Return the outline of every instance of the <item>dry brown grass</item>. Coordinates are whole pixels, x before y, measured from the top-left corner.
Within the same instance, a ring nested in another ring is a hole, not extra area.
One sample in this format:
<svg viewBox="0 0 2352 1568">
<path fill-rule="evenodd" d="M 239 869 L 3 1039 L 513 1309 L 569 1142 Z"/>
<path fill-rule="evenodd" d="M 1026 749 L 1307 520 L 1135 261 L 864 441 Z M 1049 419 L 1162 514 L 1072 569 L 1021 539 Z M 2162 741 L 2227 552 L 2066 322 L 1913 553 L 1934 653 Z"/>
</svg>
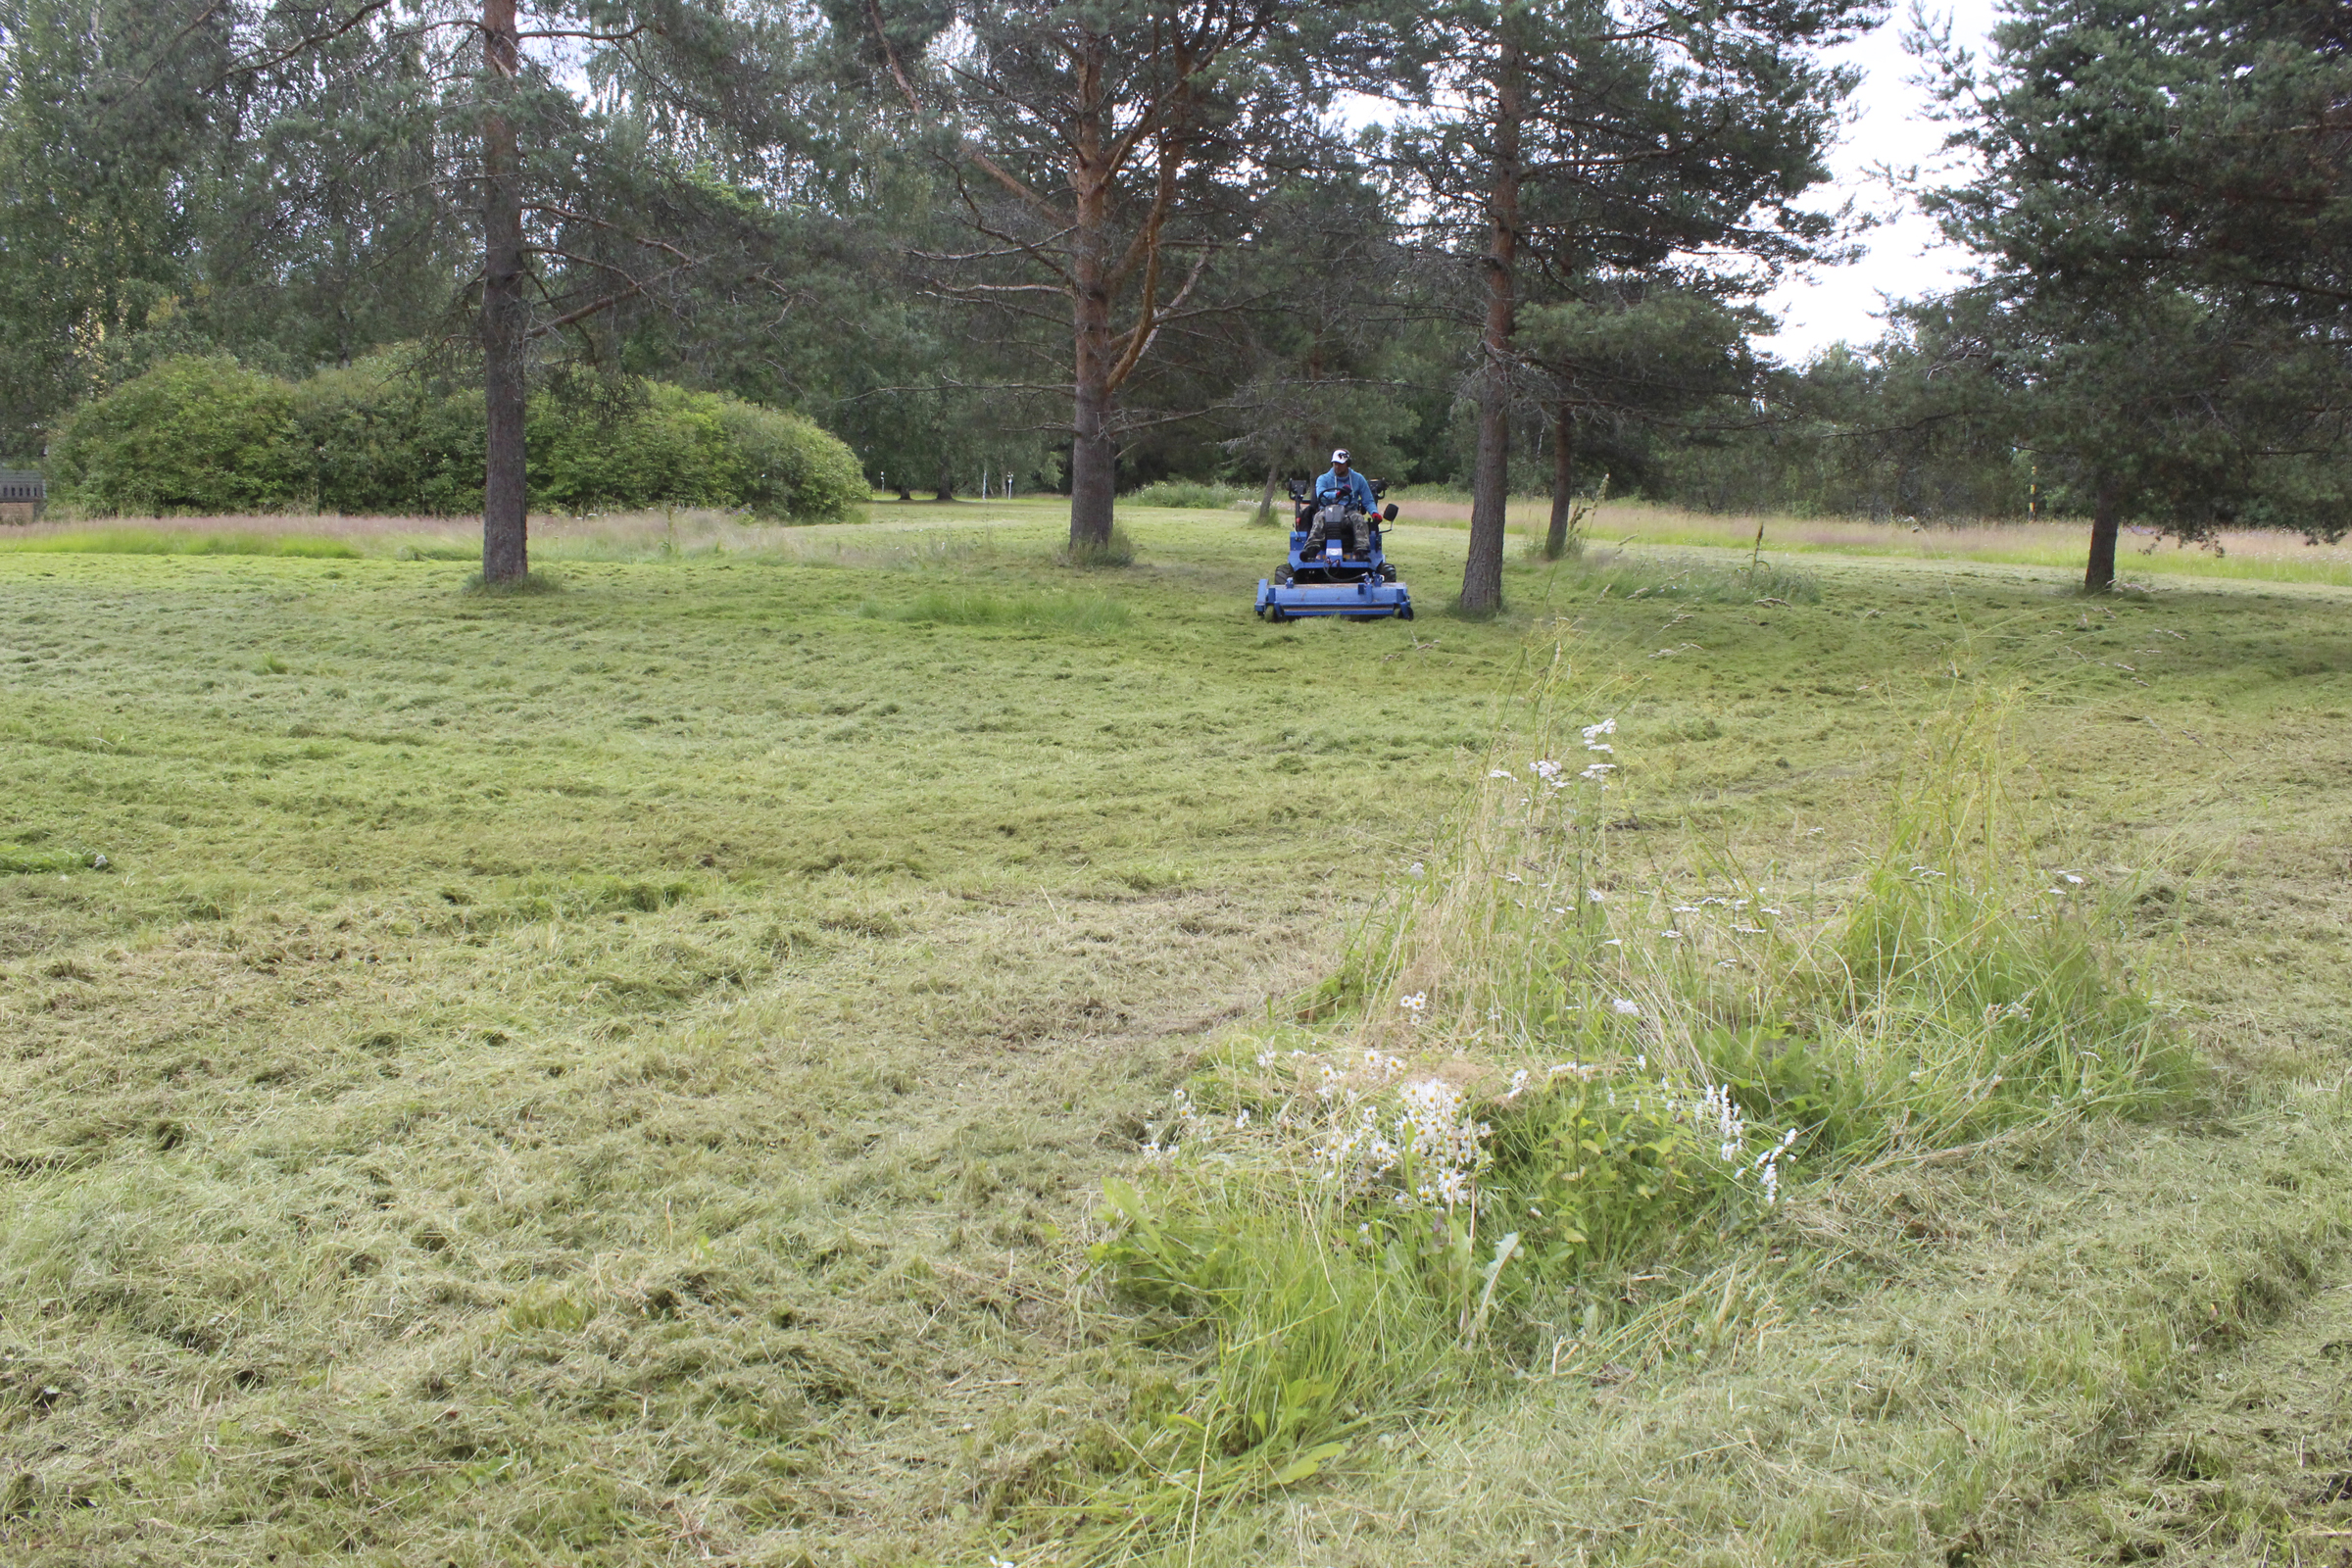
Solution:
<svg viewBox="0 0 2352 1568">
<path fill-rule="evenodd" d="M 1983 562 L 2079 569 L 2088 547 L 2088 520 L 2033 523 L 2008 521 L 1957 524 L 1841 518 L 1798 518 L 1775 515 L 1763 518 L 1765 555 L 1819 554 L 1903 559 L 1934 563 Z M 2226 530 L 2201 547 L 2162 539 L 2151 530 L 2134 528 L 2127 533 L 2118 567 L 2125 578 L 2157 574 L 2352 585 L 2352 541 L 2312 545 L 2295 533 L 2273 530 Z M 1597 508 L 1585 528 L 1593 543 L 1702 547 L 1744 551 L 1753 547 L 1759 519 L 1756 515 L 1699 514 L 1644 503 L 1609 502 Z M 1465 527 L 1471 511 L 1466 503 L 1409 499 L 1400 506 L 1400 521 Z M 1508 508 L 1509 527 L 1517 534 L 1540 537 L 1548 520 L 1547 499 L 1515 499 Z"/>
</svg>

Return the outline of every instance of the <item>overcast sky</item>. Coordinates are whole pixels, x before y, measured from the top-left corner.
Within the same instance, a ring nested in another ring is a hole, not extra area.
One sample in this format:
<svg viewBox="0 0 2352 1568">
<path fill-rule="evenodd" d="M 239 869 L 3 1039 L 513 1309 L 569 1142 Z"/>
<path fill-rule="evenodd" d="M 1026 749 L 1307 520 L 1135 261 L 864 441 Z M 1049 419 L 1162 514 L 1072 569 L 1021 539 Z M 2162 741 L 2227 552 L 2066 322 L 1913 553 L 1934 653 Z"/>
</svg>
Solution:
<svg viewBox="0 0 2352 1568">
<path fill-rule="evenodd" d="M 1798 365 L 1835 341 L 1867 344 L 1879 337 L 1886 298 L 1915 298 L 1947 288 L 1967 264 L 1968 253 L 1945 244 L 1932 222 L 1869 175 L 1876 164 L 1932 166 L 1944 129 L 1922 116 L 1930 104 L 1924 90 L 1907 82 L 1919 67 L 1901 48 L 1904 0 L 1896 0 L 1896 18 L 1834 57 L 1862 67 L 1866 76 L 1853 101 L 1858 116 L 1831 160 L 1838 190 L 1853 196 L 1859 207 L 1894 215 L 1894 220 L 1866 234 L 1867 254 L 1857 263 L 1788 280 L 1762 302 L 1783 320 L 1782 330 L 1759 345 Z M 1995 0 L 1930 0 L 1933 8 L 1953 16 L 1955 40 L 1977 46 L 1995 19 Z"/>
</svg>

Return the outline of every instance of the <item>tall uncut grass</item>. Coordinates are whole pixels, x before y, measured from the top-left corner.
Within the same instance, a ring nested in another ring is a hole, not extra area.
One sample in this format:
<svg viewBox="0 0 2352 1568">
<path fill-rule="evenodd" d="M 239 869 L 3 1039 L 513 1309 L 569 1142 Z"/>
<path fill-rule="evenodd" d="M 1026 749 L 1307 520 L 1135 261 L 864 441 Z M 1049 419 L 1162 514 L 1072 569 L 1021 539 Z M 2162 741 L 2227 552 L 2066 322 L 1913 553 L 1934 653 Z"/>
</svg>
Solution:
<svg viewBox="0 0 2352 1568">
<path fill-rule="evenodd" d="M 1131 506 L 1198 510 L 1222 510 L 1252 499 L 1237 487 L 1206 482 L 1165 478 L 1143 486 L 1120 501 Z"/>
<path fill-rule="evenodd" d="M 1526 1356 L 1568 1356 L 1641 1357 L 1610 1282 L 1670 1258 L 1767 1241 L 1785 1183 L 1827 1180 L 1858 1163 L 1950 1148 L 2031 1121 L 2132 1111 L 2178 1092 L 2187 1064 L 2158 1009 L 2117 956 L 2103 901 L 2080 870 L 2039 863 L 2008 753 L 2005 703 L 1963 702 L 1927 721 L 1881 806 L 1877 853 L 1859 875 L 1825 889 L 1784 889 L 1724 864 L 1686 885 L 1638 878 L 1611 853 L 1626 776 L 1640 771 L 1640 737 L 1613 715 L 1622 691 L 1576 676 L 1557 644 L 1517 723 L 1497 736 L 1446 844 L 1357 935 L 1340 973 L 1287 1021 L 1237 1036 L 1177 1094 L 1132 1179 L 1109 1182 L 1095 1257 L 1106 1281 L 1198 1368 L 1144 1408 L 1078 1514 L 1113 1557 L 1314 1473 L 1371 1429 L 1451 1408 L 1461 1387 Z"/>
<path fill-rule="evenodd" d="M 0 551 L 41 554 L 165 555 L 290 557 L 323 559 L 357 559 L 362 552 L 344 540 L 305 534 L 248 532 L 207 532 L 124 527 L 81 529 L 43 533 L 24 538 L 0 539 Z"/>
</svg>

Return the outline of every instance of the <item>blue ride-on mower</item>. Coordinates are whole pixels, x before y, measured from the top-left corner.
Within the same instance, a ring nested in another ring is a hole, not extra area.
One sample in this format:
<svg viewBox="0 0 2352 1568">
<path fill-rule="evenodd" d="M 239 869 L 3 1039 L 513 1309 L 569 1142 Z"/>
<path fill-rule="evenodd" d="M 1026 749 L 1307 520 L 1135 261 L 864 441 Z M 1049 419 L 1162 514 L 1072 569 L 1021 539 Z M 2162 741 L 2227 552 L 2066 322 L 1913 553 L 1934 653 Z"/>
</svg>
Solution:
<svg viewBox="0 0 2352 1568">
<path fill-rule="evenodd" d="M 1319 616 L 1414 618 L 1409 591 L 1382 553 L 1382 526 L 1397 516 L 1395 504 L 1367 514 L 1354 496 L 1345 491 L 1318 499 L 1301 480 L 1288 484 L 1295 514 L 1286 564 L 1259 584 L 1254 612 L 1271 621 Z M 1385 481 L 1372 484 L 1376 499 L 1385 493 Z"/>
</svg>

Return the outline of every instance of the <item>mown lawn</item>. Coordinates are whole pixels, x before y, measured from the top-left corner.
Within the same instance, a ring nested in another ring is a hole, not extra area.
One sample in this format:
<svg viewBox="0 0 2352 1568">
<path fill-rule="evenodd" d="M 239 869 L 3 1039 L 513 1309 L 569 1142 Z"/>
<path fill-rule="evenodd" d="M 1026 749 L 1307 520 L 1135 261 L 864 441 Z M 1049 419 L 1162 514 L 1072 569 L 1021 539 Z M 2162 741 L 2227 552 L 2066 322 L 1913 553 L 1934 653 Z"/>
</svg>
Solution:
<svg viewBox="0 0 2352 1568">
<path fill-rule="evenodd" d="M 1156 1545 L 1189 1562 L 2111 1561 L 2119 1549 L 2324 1551 L 2343 1525 L 2344 1405 L 2236 1422 L 2186 1460 L 2153 1439 L 2344 1280 L 2347 844 L 2352 838 L 2352 630 L 2340 589 L 2200 581 L 2092 604 L 2057 570 L 1806 560 L 1759 605 L 1713 552 L 1629 553 L 1602 569 L 1511 566 L 1512 618 L 1476 626 L 1435 612 L 1458 579 L 1459 533 L 1403 528 L 1394 551 L 1427 609 L 1413 624 L 1260 626 L 1247 610 L 1273 537 L 1223 514 L 1138 514 L 1139 565 L 1083 573 L 1054 565 L 1051 506 L 877 508 L 877 521 L 717 554 L 549 550 L 559 592 L 487 599 L 439 560 L 0 553 L 0 1558 L 21 1563 L 794 1563 L 1066 1560 L 1049 1505 L 1082 1492 L 1137 1407 L 1184 1367 L 1090 1277 L 1082 1245 L 1106 1177 L 1132 1166 L 1146 1119 L 1223 1030 L 1276 1013 L 1338 961 L 1350 920 L 1427 852 L 1555 637 L 1615 694 L 1629 869 L 1735 862 L 1762 878 L 1833 888 L 1870 847 L 1889 779 L 1922 719 L 1974 690 L 2005 693 L 2041 830 L 2095 881 L 2148 891 L 2122 938 L 2216 1068 L 2195 1103 L 2150 1121 L 2079 1124 L 1806 1188 L 1766 1250 L 1630 1293 L 1704 1327 L 1631 1363 L 1490 1366 L 1458 1402 L 1363 1435 L 1329 1474 Z"/>
</svg>

